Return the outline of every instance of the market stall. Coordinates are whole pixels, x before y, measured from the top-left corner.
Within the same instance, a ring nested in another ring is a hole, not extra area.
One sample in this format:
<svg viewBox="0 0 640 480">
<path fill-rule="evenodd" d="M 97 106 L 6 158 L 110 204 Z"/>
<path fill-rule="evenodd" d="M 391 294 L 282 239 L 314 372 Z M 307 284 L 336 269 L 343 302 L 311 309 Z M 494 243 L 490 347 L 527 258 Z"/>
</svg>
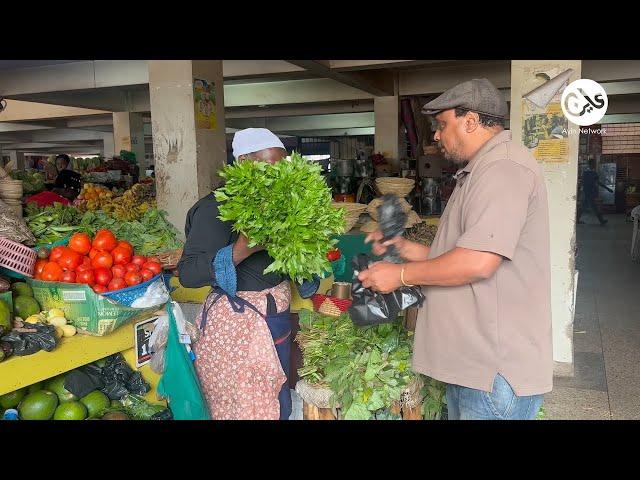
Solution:
<svg viewBox="0 0 640 480">
<path fill-rule="evenodd" d="M 155 207 L 153 185 L 148 182 L 138 183 L 125 190 L 112 190 L 86 182 L 73 205 L 45 189 L 43 178 L 36 172 L 10 173 L 2 171 L 0 177 L 1 190 L 20 202 L 20 211 L 0 202 L 0 406 L 0 411 L 6 418 L 70 420 L 91 419 L 171 419 L 166 400 L 158 395 L 157 388 L 164 365 L 152 350 L 153 328 L 167 318 L 166 307 L 171 301 L 163 272 L 163 264 L 154 255 L 182 247 L 176 231 Z M 156 353 L 166 345 L 166 333 L 156 336 Z"/>
<path fill-rule="evenodd" d="M 20 211 L 0 203 L 0 214 L 6 219 L 0 232 L 0 343 L 0 412 L 26 419 L 171 418 L 171 404 L 159 396 L 170 320 L 173 302 L 202 303 L 211 288 L 185 289 L 174 272 L 182 251 L 177 231 L 157 208 L 152 180 L 111 188 L 100 175 L 112 167 L 90 162 L 76 167 L 87 170 L 79 196 L 71 203 L 48 196 L 37 174 L 2 176 L 0 192 L 20 192 Z M 296 342 L 292 352 L 294 371 L 289 384 L 303 397 L 306 419 L 401 419 L 441 418 L 443 393 L 440 384 L 410 371 L 413 307 L 372 327 L 357 326 L 349 315 L 352 304 L 353 260 L 360 254 L 372 255 L 364 236 L 384 224 L 379 211 L 384 202 L 380 195 L 367 205 L 333 201 L 316 168 L 295 155 L 290 166 L 272 166 L 274 179 L 260 184 L 265 167 L 246 165 L 226 169 L 227 185 L 215 194 L 224 204 L 220 209 L 221 215 L 266 248 L 275 262 L 268 268 L 292 279 L 291 321 Z M 399 229 L 407 238 L 430 244 L 438 220 L 421 218 L 401 199 L 414 187 L 410 180 L 389 178 L 376 184 L 377 194 L 394 193 L 403 223 Z M 294 284 L 319 277 L 317 293 L 307 300 L 300 297 Z M 197 341 L 196 329 L 182 318 L 181 335 Z M 292 177 L 304 183 L 292 191 Z M 248 186 L 253 195 L 237 195 Z"/>
</svg>

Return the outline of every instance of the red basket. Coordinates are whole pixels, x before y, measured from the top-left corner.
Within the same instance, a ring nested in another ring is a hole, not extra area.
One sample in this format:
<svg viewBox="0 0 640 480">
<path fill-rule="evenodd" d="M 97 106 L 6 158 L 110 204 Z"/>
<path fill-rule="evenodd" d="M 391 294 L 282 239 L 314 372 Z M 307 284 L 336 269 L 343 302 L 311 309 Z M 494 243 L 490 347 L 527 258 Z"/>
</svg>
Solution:
<svg viewBox="0 0 640 480">
<path fill-rule="evenodd" d="M 328 295 L 314 294 L 311 299 L 314 306 L 314 310 L 325 315 L 337 317 L 348 311 L 353 301 L 349 299 L 342 299 Z"/>
<path fill-rule="evenodd" d="M 4 237 L 0 237 L 0 266 L 28 277 L 33 277 L 35 265 L 37 258 L 37 254 L 34 250 L 19 243 L 10 240 Z"/>
</svg>

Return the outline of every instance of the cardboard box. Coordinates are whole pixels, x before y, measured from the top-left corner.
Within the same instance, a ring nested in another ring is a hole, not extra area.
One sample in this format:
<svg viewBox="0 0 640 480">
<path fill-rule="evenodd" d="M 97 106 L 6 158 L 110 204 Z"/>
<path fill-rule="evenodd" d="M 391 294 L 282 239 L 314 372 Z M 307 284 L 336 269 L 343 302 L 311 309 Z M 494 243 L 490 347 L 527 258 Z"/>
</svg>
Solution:
<svg viewBox="0 0 640 480">
<path fill-rule="evenodd" d="M 27 281 L 33 289 L 35 299 L 39 302 L 42 310 L 49 310 L 53 308 L 61 309 L 65 313 L 65 317 L 81 332 L 100 336 L 106 335 L 132 320 L 140 321 L 150 317 L 156 312 L 163 309 L 164 305 L 142 309 L 134 308 L 121 305 L 95 293 L 89 285 L 54 282 L 50 282 L 28 279 Z"/>
</svg>

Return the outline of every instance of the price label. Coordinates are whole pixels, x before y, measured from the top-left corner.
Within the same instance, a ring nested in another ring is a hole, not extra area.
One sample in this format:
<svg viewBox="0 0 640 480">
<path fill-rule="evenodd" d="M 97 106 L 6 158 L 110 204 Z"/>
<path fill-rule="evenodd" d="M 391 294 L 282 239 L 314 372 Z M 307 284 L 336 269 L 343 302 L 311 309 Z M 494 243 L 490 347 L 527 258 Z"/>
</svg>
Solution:
<svg viewBox="0 0 640 480">
<path fill-rule="evenodd" d="M 134 332 L 136 355 L 136 365 L 138 369 L 149 362 L 151 358 L 151 354 L 149 345 L 149 341 L 154 330 L 159 317 L 156 316 L 135 324 Z"/>
</svg>

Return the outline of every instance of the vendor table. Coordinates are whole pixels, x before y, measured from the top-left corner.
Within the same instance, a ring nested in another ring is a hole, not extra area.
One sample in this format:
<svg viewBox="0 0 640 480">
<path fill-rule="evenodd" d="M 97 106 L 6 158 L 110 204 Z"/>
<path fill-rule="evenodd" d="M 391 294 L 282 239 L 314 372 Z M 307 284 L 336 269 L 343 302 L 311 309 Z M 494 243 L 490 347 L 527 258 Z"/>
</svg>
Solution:
<svg viewBox="0 0 640 480">
<path fill-rule="evenodd" d="M 129 365 L 136 371 L 136 353 L 134 348 L 134 323 L 130 323 L 103 337 L 77 334 L 68 338 L 62 338 L 60 344 L 51 352 L 41 351 L 31 355 L 23 356 L 13 356 L 0 364 L 0 395 L 28 386 L 93 362 L 116 353 L 121 352 Z M 151 370 L 148 364 L 139 369 L 146 381 L 151 385 L 152 389 L 145 397 L 148 402 L 158 404 L 165 404 L 156 398 L 156 388 L 160 377 Z"/>
</svg>

